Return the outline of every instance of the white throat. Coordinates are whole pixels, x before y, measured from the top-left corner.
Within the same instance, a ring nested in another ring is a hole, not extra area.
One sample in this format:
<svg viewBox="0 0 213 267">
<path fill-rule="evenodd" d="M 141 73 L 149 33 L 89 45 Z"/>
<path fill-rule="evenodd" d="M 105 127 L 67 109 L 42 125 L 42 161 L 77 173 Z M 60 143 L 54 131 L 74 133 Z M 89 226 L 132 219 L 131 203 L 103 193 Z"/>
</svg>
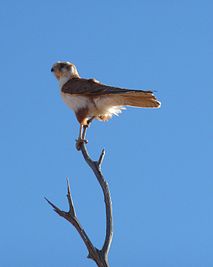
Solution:
<svg viewBox="0 0 213 267">
<path fill-rule="evenodd" d="M 65 83 L 69 81 L 67 80 L 70 80 L 71 77 L 65 76 L 61 76 L 63 77 L 60 77 L 59 81 L 58 79 L 60 88 L 62 88 Z"/>
</svg>

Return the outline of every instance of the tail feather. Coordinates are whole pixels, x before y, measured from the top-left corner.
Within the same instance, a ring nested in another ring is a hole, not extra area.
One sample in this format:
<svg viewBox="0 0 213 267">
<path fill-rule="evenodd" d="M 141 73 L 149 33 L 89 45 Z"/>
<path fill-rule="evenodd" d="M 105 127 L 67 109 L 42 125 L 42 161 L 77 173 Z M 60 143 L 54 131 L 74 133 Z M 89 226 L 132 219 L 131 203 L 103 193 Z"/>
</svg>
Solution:
<svg viewBox="0 0 213 267">
<path fill-rule="evenodd" d="M 126 106 L 142 107 L 147 108 L 158 108 L 160 107 L 160 103 L 156 98 L 151 92 L 142 92 L 139 91 L 135 92 L 130 92 L 125 94 L 121 94 L 120 96 L 123 101 L 123 105 Z"/>
<path fill-rule="evenodd" d="M 118 115 L 125 106 L 139 107 L 142 108 L 158 108 L 160 107 L 160 103 L 156 98 L 151 91 L 128 91 L 128 92 L 116 94 L 109 94 L 104 96 L 100 96 L 93 99 L 96 106 L 99 111 L 101 116 L 103 115 L 107 115 L 107 117 L 110 113 L 110 118 L 114 113 L 114 115 Z M 99 116 L 100 120 L 106 120 L 109 118 L 103 118 Z"/>
</svg>

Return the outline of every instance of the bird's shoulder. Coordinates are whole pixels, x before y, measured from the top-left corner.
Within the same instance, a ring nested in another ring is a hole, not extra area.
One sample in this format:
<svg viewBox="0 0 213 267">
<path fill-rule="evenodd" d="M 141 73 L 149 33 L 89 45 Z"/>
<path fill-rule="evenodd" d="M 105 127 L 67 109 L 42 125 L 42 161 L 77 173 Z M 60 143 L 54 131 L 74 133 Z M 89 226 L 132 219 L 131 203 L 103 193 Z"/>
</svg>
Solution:
<svg viewBox="0 0 213 267">
<path fill-rule="evenodd" d="M 96 79 L 92 78 L 88 79 L 76 77 L 72 78 L 64 84 L 61 90 L 63 93 L 79 95 L 79 94 L 87 96 L 96 97 L 109 95 L 124 94 L 132 93 L 136 95 L 137 93 L 141 94 L 142 93 L 152 95 L 152 91 L 135 90 L 116 87 L 106 85 L 99 82 Z"/>
<path fill-rule="evenodd" d="M 68 81 L 62 86 L 61 90 L 63 93 L 74 94 L 83 94 L 87 95 L 94 94 L 102 92 L 108 88 L 108 86 L 101 83 L 97 80 L 94 78 L 90 78 L 88 79 L 84 78 L 80 78 L 74 77 L 76 78 L 72 78 Z"/>
</svg>

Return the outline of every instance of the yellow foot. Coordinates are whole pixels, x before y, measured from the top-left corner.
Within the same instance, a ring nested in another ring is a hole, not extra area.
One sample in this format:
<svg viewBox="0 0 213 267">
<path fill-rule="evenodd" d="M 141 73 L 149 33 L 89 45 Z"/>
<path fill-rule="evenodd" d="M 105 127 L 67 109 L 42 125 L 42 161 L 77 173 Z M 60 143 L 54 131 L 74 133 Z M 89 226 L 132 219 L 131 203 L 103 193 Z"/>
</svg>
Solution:
<svg viewBox="0 0 213 267">
<path fill-rule="evenodd" d="M 81 149 L 81 147 L 84 143 L 87 144 L 88 142 L 89 141 L 84 139 L 78 138 L 76 141 L 76 149 L 79 150 Z"/>
</svg>

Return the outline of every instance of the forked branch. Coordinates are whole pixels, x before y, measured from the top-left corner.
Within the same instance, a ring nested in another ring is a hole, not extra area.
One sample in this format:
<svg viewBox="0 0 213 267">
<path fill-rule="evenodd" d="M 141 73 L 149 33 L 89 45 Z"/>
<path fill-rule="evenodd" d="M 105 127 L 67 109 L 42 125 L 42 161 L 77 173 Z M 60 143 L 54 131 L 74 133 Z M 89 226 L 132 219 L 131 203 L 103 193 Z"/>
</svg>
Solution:
<svg viewBox="0 0 213 267">
<path fill-rule="evenodd" d="M 53 208 L 56 213 L 68 221 L 76 228 L 88 250 L 88 258 L 90 258 L 96 262 L 97 266 L 102 267 L 109 267 L 108 259 L 108 255 L 110 247 L 112 240 L 113 233 L 112 212 L 112 205 L 110 193 L 108 185 L 103 175 L 101 168 L 105 153 L 103 149 L 98 161 L 93 161 L 90 156 L 86 148 L 85 143 L 81 143 L 80 150 L 85 160 L 95 175 L 103 192 L 105 204 L 106 218 L 106 230 L 105 239 L 102 247 L 100 250 L 95 247 L 86 233 L 79 222 L 75 211 L 70 189 L 69 183 L 67 178 L 67 198 L 69 206 L 69 211 L 67 212 L 63 211 L 56 206 L 52 202 L 45 198 L 47 201 Z"/>
</svg>

